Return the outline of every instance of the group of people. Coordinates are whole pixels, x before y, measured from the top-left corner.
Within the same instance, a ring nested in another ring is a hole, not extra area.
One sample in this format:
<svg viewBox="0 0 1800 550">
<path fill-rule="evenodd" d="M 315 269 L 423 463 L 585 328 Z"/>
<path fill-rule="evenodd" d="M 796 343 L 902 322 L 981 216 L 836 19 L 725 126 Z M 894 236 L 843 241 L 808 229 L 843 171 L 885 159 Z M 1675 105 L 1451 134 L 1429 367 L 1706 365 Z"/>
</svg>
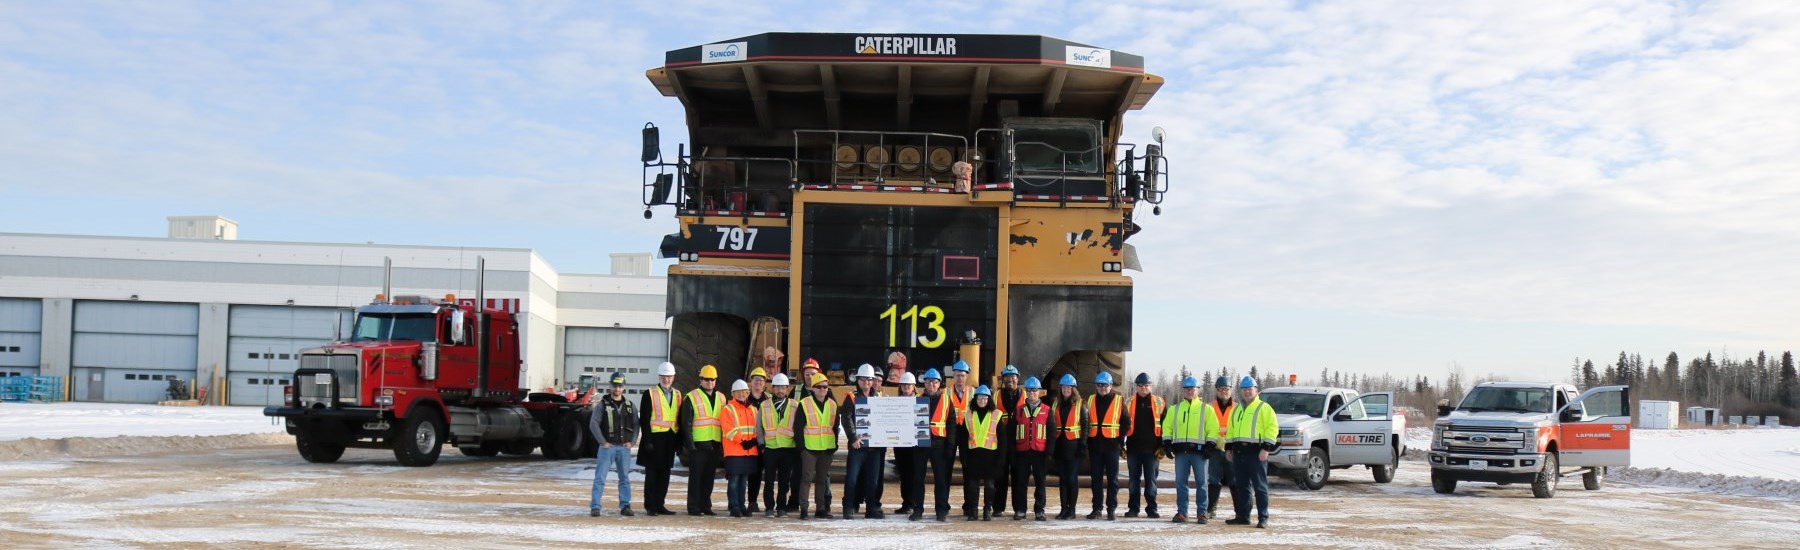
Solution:
<svg viewBox="0 0 1800 550">
<path fill-rule="evenodd" d="M 951 511 L 951 483 L 960 459 L 963 490 L 961 512 L 966 521 L 988 521 L 1012 508 L 1012 519 L 1045 521 L 1047 470 L 1056 468 L 1061 521 L 1078 516 L 1081 461 L 1087 460 L 1091 503 L 1086 519 L 1116 520 L 1121 456 L 1128 466 L 1126 517 L 1159 518 L 1156 485 L 1162 457 L 1175 460 L 1176 523 L 1206 523 L 1215 516 L 1221 490 L 1230 488 L 1235 516 L 1226 524 L 1249 525 L 1264 528 L 1268 518 L 1267 458 L 1277 447 L 1277 422 L 1273 410 L 1259 399 L 1255 379 L 1245 376 L 1235 387 L 1220 376 L 1210 399 L 1202 397 L 1198 379 L 1183 379 L 1183 399 L 1170 405 L 1153 393 L 1148 375 L 1138 374 L 1133 395 L 1118 395 L 1109 372 L 1094 377 L 1095 395 L 1079 396 L 1074 375 L 1061 376 L 1055 396 L 1045 397 L 1042 383 L 1009 365 L 1001 373 L 998 392 L 985 385 L 970 386 L 968 364 L 958 360 L 947 381 L 936 369 L 900 375 L 899 396 L 928 398 L 930 446 L 894 448 L 894 461 L 900 478 L 901 504 L 895 512 L 917 522 L 930 512 L 942 523 Z M 727 476 L 727 510 L 730 517 L 785 517 L 796 512 L 799 519 L 833 519 L 830 470 L 843 441 L 846 472 L 840 509 L 842 517 L 884 518 L 882 471 L 888 448 L 871 446 L 857 434 L 853 412 L 857 398 L 881 396 L 882 380 L 870 364 L 857 368 L 854 392 L 836 400 L 816 361 L 807 359 L 797 379 L 805 394 L 792 395 L 796 380 L 758 368 L 732 384 L 729 397 L 717 391 L 717 371 L 711 364 L 700 368 L 698 388 L 682 394 L 673 387 L 675 367 L 667 362 L 658 367 L 659 384 L 649 389 L 635 408 L 623 395 L 624 377 L 614 374 L 609 393 L 595 401 L 590 429 L 599 441 L 590 515 L 600 516 L 607 476 L 617 474 L 620 515 L 632 516 L 629 474 L 632 445 L 645 474 L 645 512 L 651 516 L 676 514 L 664 505 L 677 452 L 689 470 L 685 512 L 692 517 L 714 515 L 712 497 L 721 465 Z M 931 471 L 933 492 L 929 511 L 925 496 L 925 472 Z"/>
</svg>

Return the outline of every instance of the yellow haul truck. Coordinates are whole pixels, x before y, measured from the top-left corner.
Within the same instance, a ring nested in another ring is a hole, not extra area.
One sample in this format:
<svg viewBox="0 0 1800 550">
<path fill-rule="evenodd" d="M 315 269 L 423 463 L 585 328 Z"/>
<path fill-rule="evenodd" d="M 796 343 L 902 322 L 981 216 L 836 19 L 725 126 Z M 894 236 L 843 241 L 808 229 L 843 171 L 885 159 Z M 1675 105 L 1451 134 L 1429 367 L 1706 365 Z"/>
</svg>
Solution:
<svg viewBox="0 0 1800 550">
<path fill-rule="evenodd" d="M 1138 268 L 1129 238 L 1139 230 L 1133 216 L 1144 206 L 1159 214 L 1168 174 L 1159 128 L 1148 145 L 1121 142 L 1124 114 L 1143 107 L 1162 84 L 1136 55 L 1041 36 L 768 33 L 668 51 L 663 65 L 646 72 L 658 91 L 683 103 L 689 142 L 665 158 L 656 126 L 644 127 L 644 216 L 649 220 L 655 207 L 672 206 L 680 227 L 661 242 L 661 256 L 679 260 L 668 272 L 667 312 L 673 319 L 669 353 L 683 387 L 693 386 L 699 365 L 715 364 L 723 381 L 742 377 L 770 346 L 786 354 L 776 365 L 793 373 L 805 358 L 816 358 L 828 373 L 901 358 L 914 374 L 966 360 L 985 383 L 1007 363 L 1050 381 L 1071 372 L 1086 386 L 1101 369 L 1121 377 L 1132 334 L 1132 280 L 1122 272 Z"/>
</svg>

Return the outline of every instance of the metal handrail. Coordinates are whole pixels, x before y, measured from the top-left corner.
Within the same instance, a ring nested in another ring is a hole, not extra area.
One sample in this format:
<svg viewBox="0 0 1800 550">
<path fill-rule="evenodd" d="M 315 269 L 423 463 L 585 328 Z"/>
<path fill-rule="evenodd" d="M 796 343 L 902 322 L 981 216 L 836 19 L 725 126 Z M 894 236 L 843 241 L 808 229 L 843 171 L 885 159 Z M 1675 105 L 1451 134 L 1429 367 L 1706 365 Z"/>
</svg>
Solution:
<svg viewBox="0 0 1800 550">
<path fill-rule="evenodd" d="M 863 147 L 872 145 L 887 150 L 889 137 L 916 137 L 924 156 L 919 162 L 921 173 L 926 174 L 927 181 L 935 181 L 929 175 L 929 159 L 933 138 L 956 142 L 960 161 L 967 161 L 969 157 L 969 140 L 962 136 L 929 132 L 900 132 L 820 129 L 795 129 L 794 134 L 794 159 L 797 164 L 828 164 L 830 168 L 830 182 L 835 183 L 841 178 L 839 163 L 835 158 L 823 160 L 802 160 L 801 152 L 804 135 L 831 135 L 829 152 L 833 155 L 842 144 Z M 869 162 L 865 159 L 854 163 L 876 167 L 875 183 L 883 183 L 890 168 L 897 172 L 900 165 L 892 155 L 887 162 L 875 163 Z M 858 139 L 856 143 L 845 143 L 845 136 L 875 136 L 874 144 Z M 896 143 L 896 145 L 910 146 L 914 143 Z"/>
</svg>

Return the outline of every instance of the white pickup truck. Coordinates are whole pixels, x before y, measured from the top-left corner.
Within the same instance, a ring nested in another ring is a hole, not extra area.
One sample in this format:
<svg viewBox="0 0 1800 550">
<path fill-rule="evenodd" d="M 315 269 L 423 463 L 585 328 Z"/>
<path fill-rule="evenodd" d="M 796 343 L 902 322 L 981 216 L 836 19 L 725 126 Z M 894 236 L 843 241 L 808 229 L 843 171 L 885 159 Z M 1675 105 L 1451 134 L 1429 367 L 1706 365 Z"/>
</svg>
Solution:
<svg viewBox="0 0 1800 550">
<path fill-rule="evenodd" d="M 1628 386 L 1595 387 L 1579 395 L 1572 384 L 1495 382 L 1476 385 L 1455 408 L 1440 405 L 1428 455 L 1434 491 L 1441 494 L 1453 493 L 1459 481 L 1491 482 L 1501 484 L 1530 483 L 1535 498 L 1552 498 L 1562 477 L 1581 474 L 1585 490 L 1599 490 L 1608 467 L 1622 467 L 1630 465 L 1630 395 Z"/>
<path fill-rule="evenodd" d="M 1377 483 L 1391 483 L 1405 449 L 1406 418 L 1393 407 L 1392 394 L 1385 392 L 1359 395 L 1356 391 L 1339 388 L 1294 386 L 1270 388 L 1261 393 L 1261 398 L 1276 412 L 1279 426 L 1279 450 L 1270 456 L 1269 467 L 1277 473 L 1289 475 L 1303 488 L 1316 491 L 1325 485 L 1332 470 L 1362 465 L 1370 468 Z"/>
</svg>

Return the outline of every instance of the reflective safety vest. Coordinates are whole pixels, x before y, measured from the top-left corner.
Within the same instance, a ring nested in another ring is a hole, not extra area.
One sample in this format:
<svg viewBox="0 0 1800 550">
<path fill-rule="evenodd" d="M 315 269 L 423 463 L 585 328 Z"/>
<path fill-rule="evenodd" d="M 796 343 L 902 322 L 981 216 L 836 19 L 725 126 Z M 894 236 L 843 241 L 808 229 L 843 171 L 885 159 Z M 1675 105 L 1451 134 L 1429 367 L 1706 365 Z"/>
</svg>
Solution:
<svg viewBox="0 0 1800 550">
<path fill-rule="evenodd" d="M 1115 394 L 1108 397 L 1112 397 L 1111 403 L 1103 415 L 1096 410 L 1096 399 L 1101 396 L 1097 395 L 1088 397 L 1086 406 L 1088 419 L 1091 423 L 1089 430 L 1089 437 L 1095 437 L 1111 439 L 1118 439 L 1120 432 L 1121 406 L 1124 399 Z"/>
<path fill-rule="evenodd" d="M 722 422 L 724 436 L 723 455 L 728 457 L 741 456 L 757 456 L 760 450 L 754 446 L 747 449 L 741 443 L 745 441 L 754 441 L 756 437 L 756 411 L 747 404 L 732 399 L 723 407 Z"/>
<path fill-rule="evenodd" d="M 766 400 L 761 406 L 760 411 L 764 446 L 770 449 L 785 449 L 794 448 L 796 444 L 793 429 L 792 416 L 798 406 L 795 399 L 788 399 L 783 406 L 775 406 L 775 399 Z"/>
<path fill-rule="evenodd" d="M 946 388 L 944 392 L 952 397 L 952 405 L 960 415 L 966 416 L 973 396 L 973 388 L 965 387 L 960 390 L 952 388 Z M 961 420 L 961 416 L 959 416 L 959 424 Z"/>
<path fill-rule="evenodd" d="M 827 399 L 822 407 L 814 398 L 802 399 L 800 406 L 804 420 L 802 437 L 805 448 L 811 451 L 836 450 L 838 446 L 836 433 L 837 413 L 838 407 L 835 400 Z"/>
<path fill-rule="evenodd" d="M 1163 427 L 1160 420 L 1164 417 L 1164 413 L 1166 406 L 1162 397 L 1154 394 L 1149 396 L 1151 403 L 1151 417 L 1148 422 L 1152 427 L 1155 436 L 1161 438 L 1163 434 Z M 1138 409 L 1137 405 L 1140 397 L 1134 394 L 1127 408 L 1127 414 L 1131 421 L 1131 426 L 1125 435 L 1129 438 L 1133 435 L 1138 427 L 1144 425 L 1135 415 Z"/>
<path fill-rule="evenodd" d="M 691 428 L 691 441 L 696 442 L 717 442 L 721 440 L 720 415 L 726 399 L 715 392 L 709 398 L 708 394 L 699 389 L 695 389 L 688 393 L 688 399 L 694 410 Z"/>
<path fill-rule="evenodd" d="M 650 400 L 652 409 L 650 419 L 651 433 L 674 432 L 677 428 L 678 414 L 682 399 L 682 394 L 673 391 L 665 392 L 659 384 L 650 388 Z"/>
<path fill-rule="evenodd" d="M 1194 399 L 1181 401 L 1171 408 L 1163 422 L 1166 425 L 1163 430 L 1172 442 L 1177 444 L 1186 443 L 1201 445 L 1208 441 L 1217 441 L 1216 417 L 1208 413 L 1212 408 L 1204 400 Z"/>
<path fill-rule="evenodd" d="M 950 392 L 941 392 L 935 399 L 936 403 L 932 410 L 930 421 L 930 433 L 933 438 L 950 438 L 949 425 L 960 424 L 963 416 L 963 410 L 957 407 L 955 403 L 954 394 Z"/>
<path fill-rule="evenodd" d="M 970 449 L 998 450 L 999 440 L 998 428 L 1001 422 L 1001 416 L 997 410 L 990 410 L 984 415 L 972 410 L 965 420 L 965 425 L 969 433 L 969 440 L 968 445 Z"/>
<path fill-rule="evenodd" d="M 1043 452 L 1047 449 L 1048 437 L 1048 423 L 1052 417 L 1050 408 L 1040 400 L 1035 408 L 1028 403 L 1022 403 L 1012 418 L 1016 428 L 1015 433 L 1014 450 L 1021 452 Z"/>
<path fill-rule="evenodd" d="M 1217 434 L 1217 441 L 1222 441 L 1226 439 L 1229 422 L 1229 417 L 1232 411 L 1236 408 L 1235 401 L 1229 401 L 1224 408 L 1219 408 L 1215 400 L 1209 403 L 1209 409 L 1214 413 L 1218 427 Z"/>
<path fill-rule="evenodd" d="M 1236 407 L 1232 414 L 1227 431 L 1226 443 L 1272 444 L 1276 442 L 1279 430 L 1278 423 L 1273 408 L 1259 399 L 1240 407 Z"/>
<path fill-rule="evenodd" d="M 1062 420 L 1056 429 L 1056 437 L 1072 441 L 1080 439 L 1081 419 L 1082 408 L 1078 401 L 1066 411 L 1060 411 L 1061 403 L 1060 400 L 1052 407 L 1055 415 Z"/>
</svg>

